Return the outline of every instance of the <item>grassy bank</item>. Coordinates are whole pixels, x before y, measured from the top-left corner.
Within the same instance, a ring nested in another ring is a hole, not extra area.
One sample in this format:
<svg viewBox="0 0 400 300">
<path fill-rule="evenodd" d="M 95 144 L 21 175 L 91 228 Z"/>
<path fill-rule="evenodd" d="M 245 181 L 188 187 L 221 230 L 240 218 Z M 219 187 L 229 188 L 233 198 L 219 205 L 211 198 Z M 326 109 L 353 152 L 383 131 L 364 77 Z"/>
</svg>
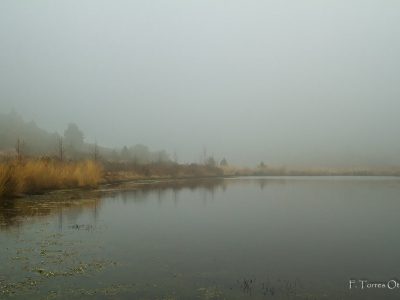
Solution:
<svg viewBox="0 0 400 300">
<path fill-rule="evenodd" d="M 224 176 L 396 176 L 400 176 L 400 167 L 396 166 L 388 167 L 368 167 L 328 168 L 304 167 L 299 168 L 271 167 L 268 166 L 252 168 L 245 168 L 230 166 L 223 166 L 222 169 Z"/>
<path fill-rule="evenodd" d="M 35 194 L 58 189 L 82 187 L 93 187 L 101 183 L 110 183 L 150 179 L 223 177 L 230 176 L 337 176 L 400 176 L 400 167 L 382 168 L 322 169 L 311 168 L 291 169 L 286 169 L 282 167 L 269 167 L 243 168 L 232 166 L 213 166 L 197 164 L 155 163 L 139 165 L 127 162 L 114 162 L 104 161 L 100 164 L 90 160 L 73 162 L 63 162 L 53 159 L 31 159 L 19 161 L 0 162 L 0 197 L 10 197 L 20 194 Z"/>
<path fill-rule="evenodd" d="M 223 169 L 213 166 L 209 166 L 194 164 L 181 165 L 172 163 L 155 163 L 143 165 L 136 165 L 128 163 L 112 163 L 104 161 L 101 165 L 90 160 L 74 162 L 63 162 L 52 159 L 28 159 L 23 161 L 14 160 L 0 163 L 0 197 L 10 197 L 22 194 L 33 194 L 42 193 L 46 191 L 68 188 L 85 187 L 92 187 L 97 185 L 102 182 L 114 182 L 144 179 L 175 178 L 198 178 L 224 176 Z"/>
<path fill-rule="evenodd" d="M 199 178 L 210 177 L 225 176 L 223 171 L 220 167 L 195 164 L 159 163 L 146 164 L 140 165 L 129 163 L 103 162 L 105 173 L 105 181 L 108 182 L 124 181 L 135 180 L 148 179 L 171 178 Z"/>
<path fill-rule="evenodd" d="M 96 186 L 102 179 L 103 174 L 101 166 L 93 161 L 71 162 L 63 162 L 52 160 L 29 160 L 27 161 L 13 161 L 0 163 L 0 197 L 14 196 L 18 194 L 24 194 L 41 193 L 48 190 L 78 187 L 83 187 Z"/>
</svg>

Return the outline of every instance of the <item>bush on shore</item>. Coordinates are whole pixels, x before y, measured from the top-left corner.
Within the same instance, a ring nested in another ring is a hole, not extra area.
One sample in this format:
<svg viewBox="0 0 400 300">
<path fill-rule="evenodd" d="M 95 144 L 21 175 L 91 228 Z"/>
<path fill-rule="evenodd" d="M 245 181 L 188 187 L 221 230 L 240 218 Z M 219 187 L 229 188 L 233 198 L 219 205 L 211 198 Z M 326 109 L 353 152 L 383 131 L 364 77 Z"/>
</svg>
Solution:
<svg viewBox="0 0 400 300">
<path fill-rule="evenodd" d="M 95 186 L 102 180 L 102 167 L 95 162 L 89 160 L 80 162 L 64 162 L 46 159 L 39 159 L 37 160 L 15 161 L 0 163 L 0 197 L 12 196 L 23 193 L 29 194 L 40 193 L 46 190 L 79 187 L 84 187 Z"/>
</svg>

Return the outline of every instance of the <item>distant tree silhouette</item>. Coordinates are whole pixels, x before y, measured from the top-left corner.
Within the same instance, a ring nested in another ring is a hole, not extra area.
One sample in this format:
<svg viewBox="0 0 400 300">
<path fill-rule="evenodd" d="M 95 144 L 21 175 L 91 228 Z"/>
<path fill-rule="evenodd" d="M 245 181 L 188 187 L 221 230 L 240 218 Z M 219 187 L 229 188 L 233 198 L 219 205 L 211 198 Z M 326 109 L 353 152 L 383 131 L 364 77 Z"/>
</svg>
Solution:
<svg viewBox="0 0 400 300">
<path fill-rule="evenodd" d="M 150 150 L 149 149 L 147 146 L 140 144 L 138 144 L 130 148 L 131 153 L 134 158 L 135 158 L 135 162 L 138 164 L 146 164 L 150 162 L 152 160 L 158 160 L 159 156 L 158 155 L 153 159 L 152 159 Z"/>
<path fill-rule="evenodd" d="M 120 155 L 122 160 L 126 161 L 130 160 L 131 157 L 130 152 L 127 146 L 126 145 L 122 148 L 121 153 Z"/>
<path fill-rule="evenodd" d="M 221 166 L 227 166 L 228 164 L 227 160 L 224 158 L 223 158 L 220 163 Z"/>
<path fill-rule="evenodd" d="M 21 142 L 19 137 L 17 140 L 16 146 L 17 158 L 19 161 L 21 158 Z"/>
<path fill-rule="evenodd" d="M 83 133 L 75 123 L 70 123 L 67 128 L 64 132 L 65 144 L 72 150 L 82 150 L 84 143 L 84 135 Z"/>
<path fill-rule="evenodd" d="M 64 157 L 64 148 L 63 141 L 62 137 L 59 137 L 58 143 L 58 147 L 59 157 L 60 161 L 63 161 Z"/>
<path fill-rule="evenodd" d="M 216 162 L 214 158 L 215 157 L 210 156 L 206 161 L 206 165 L 211 167 L 215 167 L 216 166 Z"/>
<path fill-rule="evenodd" d="M 170 161 L 170 159 L 166 151 L 165 150 L 161 150 L 154 153 L 154 157 L 153 161 L 157 162 L 158 163 L 162 163 Z"/>
<path fill-rule="evenodd" d="M 99 158 L 99 152 L 97 142 L 97 140 L 94 145 L 93 153 L 93 157 L 94 161 L 97 161 Z"/>
</svg>

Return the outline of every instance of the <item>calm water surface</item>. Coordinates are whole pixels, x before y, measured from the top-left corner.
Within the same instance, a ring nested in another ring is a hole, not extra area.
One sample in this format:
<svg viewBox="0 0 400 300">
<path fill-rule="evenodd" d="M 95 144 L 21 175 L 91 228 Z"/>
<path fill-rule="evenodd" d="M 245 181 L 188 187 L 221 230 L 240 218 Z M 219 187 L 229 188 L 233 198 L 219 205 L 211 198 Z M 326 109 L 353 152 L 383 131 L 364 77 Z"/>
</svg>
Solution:
<svg viewBox="0 0 400 300">
<path fill-rule="evenodd" d="M 135 189 L 114 192 L 97 197 L 89 193 L 59 196 L 59 194 L 0 202 L 0 299 L 327 299 L 400 299 L 400 289 L 349 289 L 349 279 L 385 282 L 400 277 L 400 179 L 393 178 L 357 177 L 283 177 L 277 178 L 246 178 L 188 181 L 141 185 Z"/>
</svg>

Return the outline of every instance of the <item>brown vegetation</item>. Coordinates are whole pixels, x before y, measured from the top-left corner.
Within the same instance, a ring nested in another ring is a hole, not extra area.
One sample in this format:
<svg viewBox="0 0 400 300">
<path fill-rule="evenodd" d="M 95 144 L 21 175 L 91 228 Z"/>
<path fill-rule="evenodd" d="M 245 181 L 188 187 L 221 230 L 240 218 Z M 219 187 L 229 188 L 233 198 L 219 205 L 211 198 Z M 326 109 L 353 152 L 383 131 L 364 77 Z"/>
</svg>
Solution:
<svg viewBox="0 0 400 300">
<path fill-rule="evenodd" d="M 102 167 L 98 164 L 92 161 L 72 162 L 64 162 L 47 159 L 39 159 L 37 160 L 15 161 L 0 163 L 0 197 L 12 196 L 23 193 L 31 194 L 44 192 L 45 190 L 79 187 L 83 187 L 96 186 L 102 178 Z"/>
<path fill-rule="evenodd" d="M 272 167 L 261 164 L 255 168 L 242 168 L 229 165 L 216 166 L 203 164 L 180 164 L 169 162 L 164 162 L 141 164 L 126 162 L 112 162 L 104 160 L 101 165 L 94 161 L 89 160 L 76 162 L 65 162 L 55 159 L 33 159 L 17 160 L 0 163 L 0 197 L 10 197 L 20 194 L 29 194 L 42 193 L 49 190 L 80 187 L 92 187 L 97 185 L 101 182 L 122 182 L 136 180 L 169 178 L 173 179 L 186 178 L 199 178 L 229 176 L 328 176 L 348 175 L 365 176 L 371 175 L 384 176 L 400 176 L 399 168 L 364 169 L 360 168 L 348 169 L 321 169 L 311 168 L 289 169 L 281 167 Z"/>
<path fill-rule="evenodd" d="M 262 163 L 254 168 L 245 168 L 228 165 L 219 167 L 223 170 L 224 176 L 300 176 L 400 176 L 400 167 L 359 167 L 337 168 L 326 168 L 306 167 L 288 168 L 280 166 L 268 166 Z"/>
<path fill-rule="evenodd" d="M 213 177 L 224 176 L 223 170 L 219 167 L 196 164 L 188 164 L 166 163 L 160 163 L 142 164 L 142 165 L 131 163 L 103 162 L 105 170 L 105 179 L 109 182 L 134 180 L 143 179 L 175 178 L 196 178 Z"/>
</svg>

